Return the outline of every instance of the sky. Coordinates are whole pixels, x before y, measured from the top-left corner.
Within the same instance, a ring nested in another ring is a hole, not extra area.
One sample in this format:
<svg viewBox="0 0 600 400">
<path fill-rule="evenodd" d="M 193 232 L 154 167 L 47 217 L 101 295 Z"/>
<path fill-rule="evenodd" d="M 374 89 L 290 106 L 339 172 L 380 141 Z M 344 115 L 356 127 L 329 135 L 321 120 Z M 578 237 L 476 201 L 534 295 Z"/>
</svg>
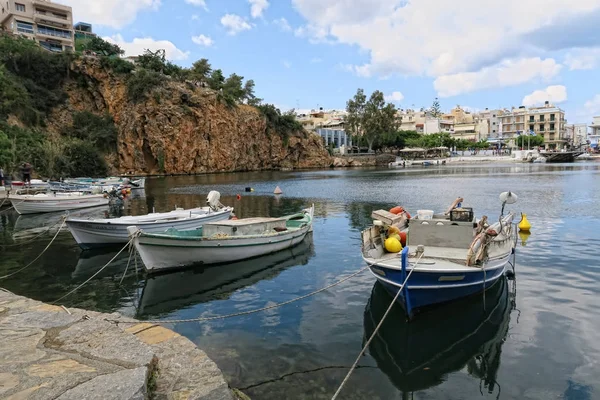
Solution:
<svg viewBox="0 0 600 400">
<path fill-rule="evenodd" d="M 225 74 L 236 73 L 256 82 L 256 95 L 282 109 L 342 109 L 359 87 L 369 93 L 378 89 L 400 108 L 428 108 L 437 96 L 444 111 L 457 105 L 474 111 L 504 107 L 540 105 L 547 100 L 564 109 L 569 123 L 591 123 L 592 117 L 600 112 L 600 74 L 600 0 L 331 0 L 53 0 L 72 6 L 75 20 L 93 24 L 95 33 L 120 45 L 128 55 L 138 55 L 146 49 L 165 49 L 168 58 L 179 65 L 188 66 L 200 58 L 208 58 L 214 68 L 221 68 Z"/>
</svg>

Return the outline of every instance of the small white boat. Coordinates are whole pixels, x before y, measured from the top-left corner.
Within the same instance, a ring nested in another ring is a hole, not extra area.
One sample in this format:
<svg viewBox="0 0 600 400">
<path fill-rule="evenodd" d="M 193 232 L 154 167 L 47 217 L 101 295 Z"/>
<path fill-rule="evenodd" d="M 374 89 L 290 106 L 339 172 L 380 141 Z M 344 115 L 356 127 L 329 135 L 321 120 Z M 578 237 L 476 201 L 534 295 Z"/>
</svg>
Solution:
<svg viewBox="0 0 600 400">
<path fill-rule="evenodd" d="M 32 195 L 13 195 L 11 194 L 9 198 L 15 210 L 20 214 L 29 214 L 51 212 L 72 210 L 105 205 L 109 204 L 109 198 L 101 194 L 97 195 L 91 195 L 80 192 L 72 192 L 68 193 L 44 193 Z"/>
<path fill-rule="evenodd" d="M 588 153 L 584 153 L 576 157 L 576 160 L 579 161 L 586 161 L 593 160 L 593 157 Z"/>
<path fill-rule="evenodd" d="M 134 244 L 148 272 L 157 272 L 197 264 L 218 264 L 232 262 L 256 257 L 276 252 L 296 245 L 302 241 L 306 235 L 312 228 L 314 206 L 300 213 L 280 218 L 253 218 L 207 223 L 200 229 L 193 231 L 183 231 L 171 229 L 162 233 L 148 233 L 137 227 L 128 227 L 129 233 L 134 239 Z"/>
<path fill-rule="evenodd" d="M 110 219 L 92 219 L 68 218 L 66 222 L 68 228 L 80 247 L 85 249 L 129 242 L 129 237 L 127 228 L 131 226 L 142 228 L 144 232 L 153 233 L 163 232 L 170 228 L 183 231 L 199 229 L 205 223 L 225 220 L 229 219 L 233 211 L 233 207 L 225 207 L 219 202 L 220 194 L 211 191 L 207 200 L 210 206 L 186 210 L 179 208 L 171 212 L 159 213 L 152 213 L 140 216 L 128 216 Z"/>
<path fill-rule="evenodd" d="M 547 162 L 546 158 L 542 156 L 539 156 L 533 160 L 533 163 L 545 163 Z"/>
</svg>

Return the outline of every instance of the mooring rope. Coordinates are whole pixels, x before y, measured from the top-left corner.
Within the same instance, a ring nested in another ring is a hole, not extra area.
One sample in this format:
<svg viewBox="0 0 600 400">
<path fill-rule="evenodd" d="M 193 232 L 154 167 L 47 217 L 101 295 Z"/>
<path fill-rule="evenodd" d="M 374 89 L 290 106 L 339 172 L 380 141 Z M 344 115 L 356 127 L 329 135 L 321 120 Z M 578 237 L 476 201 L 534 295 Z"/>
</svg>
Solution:
<svg viewBox="0 0 600 400">
<path fill-rule="evenodd" d="M 363 354 L 366 350 L 382 325 L 387 316 L 403 290 L 408 280 L 412 274 L 415 270 L 424 253 L 421 253 L 419 257 L 408 274 L 405 280 L 400 287 L 397 292 L 390 305 L 386 311 L 383 316 L 366 343 L 363 347 L 355 361 L 348 372 L 346 376 L 331 399 L 331 400 L 335 400 L 338 396 L 342 389 L 349 379 L 352 373 L 357 366 Z"/>
<path fill-rule="evenodd" d="M 358 275 L 370 267 L 371 266 L 367 266 L 342 279 L 322 288 L 299 297 L 290 300 L 265 307 L 231 314 L 215 316 L 194 318 L 192 319 L 166 320 L 139 320 L 125 321 L 106 319 L 106 321 L 117 324 L 122 323 L 133 324 L 137 324 L 141 322 L 146 323 L 159 325 L 162 324 L 187 323 L 192 322 L 201 322 L 228 318 L 256 313 L 265 311 L 276 308 L 299 301 L 325 291 L 342 283 Z"/>
<path fill-rule="evenodd" d="M 130 245 L 133 240 L 133 238 L 129 240 L 129 241 L 114 257 L 99 270 L 89 278 L 77 287 L 58 299 L 52 302 L 51 304 L 54 304 L 67 297 L 82 287 L 99 274 L 113 262 L 126 248 Z"/>
<path fill-rule="evenodd" d="M 60 232 L 66 221 L 66 218 L 62 218 L 62 223 L 60 227 L 52 239 L 40 254 L 32 261 L 29 264 L 22 268 L 14 272 L 4 276 L 0 277 L 0 280 L 2 280 L 10 277 L 19 273 L 35 263 L 49 248 L 53 243 L 57 237 Z"/>
</svg>

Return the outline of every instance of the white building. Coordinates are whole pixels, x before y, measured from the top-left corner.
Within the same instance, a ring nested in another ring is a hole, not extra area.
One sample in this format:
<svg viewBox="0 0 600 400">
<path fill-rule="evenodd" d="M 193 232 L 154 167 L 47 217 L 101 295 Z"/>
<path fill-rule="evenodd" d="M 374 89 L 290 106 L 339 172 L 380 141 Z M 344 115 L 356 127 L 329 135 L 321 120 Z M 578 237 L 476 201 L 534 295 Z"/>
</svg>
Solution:
<svg viewBox="0 0 600 400">
<path fill-rule="evenodd" d="M 578 147 L 587 145 L 588 135 L 588 129 L 587 124 L 566 124 L 565 127 L 565 137 L 574 147 Z"/>
<path fill-rule="evenodd" d="M 589 126 L 592 130 L 590 134 L 588 135 L 588 139 L 590 142 L 590 147 L 597 151 L 600 150 L 599 148 L 600 134 L 600 116 L 596 116 L 594 117 L 593 118 L 593 123 Z"/>
</svg>

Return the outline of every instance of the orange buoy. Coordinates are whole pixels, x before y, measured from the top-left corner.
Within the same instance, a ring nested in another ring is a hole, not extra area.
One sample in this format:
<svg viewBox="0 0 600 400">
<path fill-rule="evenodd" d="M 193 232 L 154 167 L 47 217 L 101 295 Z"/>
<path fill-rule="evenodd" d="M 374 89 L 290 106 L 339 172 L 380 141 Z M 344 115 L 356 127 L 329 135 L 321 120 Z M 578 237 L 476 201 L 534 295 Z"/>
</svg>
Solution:
<svg viewBox="0 0 600 400">
<path fill-rule="evenodd" d="M 402 213 L 404 211 L 403 207 L 399 206 L 396 206 L 389 210 L 389 212 L 396 215 Z"/>
<path fill-rule="evenodd" d="M 237 194 L 236 197 L 237 200 L 241 200 L 241 195 L 239 194 Z"/>
<path fill-rule="evenodd" d="M 391 235 L 395 233 L 399 235 L 400 235 L 400 229 L 394 226 L 390 226 L 387 231 L 388 238 Z"/>
<path fill-rule="evenodd" d="M 407 236 L 406 232 L 400 232 L 400 241 L 402 246 L 405 247 L 407 242 Z"/>
</svg>

